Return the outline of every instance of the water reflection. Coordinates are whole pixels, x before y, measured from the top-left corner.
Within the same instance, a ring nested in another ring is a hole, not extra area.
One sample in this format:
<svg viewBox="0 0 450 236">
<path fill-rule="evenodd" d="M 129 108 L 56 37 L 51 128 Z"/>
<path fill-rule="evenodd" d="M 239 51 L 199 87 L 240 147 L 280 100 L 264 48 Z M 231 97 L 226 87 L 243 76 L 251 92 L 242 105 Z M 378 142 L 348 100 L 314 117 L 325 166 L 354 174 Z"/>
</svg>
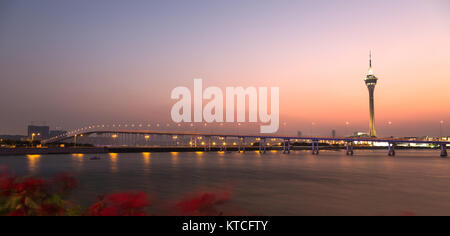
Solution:
<svg viewBox="0 0 450 236">
<path fill-rule="evenodd" d="M 111 172 L 116 173 L 117 173 L 118 169 L 118 154 L 116 153 L 109 153 L 109 155 L 111 162 Z"/>
<path fill-rule="evenodd" d="M 143 152 L 145 153 L 142 153 L 145 166 L 149 166 L 150 165 L 150 161 L 151 153 L 147 152 Z"/>
<path fill-rule="evenodd" d="M 84 154 L 72 154 L 72 158 L 74 161 L 77 169 L 82 169 L 84 161 Z"/>
<path fill-rule="evenodd" d="M 41 160 L 41 155 L 27 155 L 28 162 L 28 166 L 29 172 L 35 174 L 39 167 L 40 158 Z"/>
<path fill-rule="evenodd" d="M 203 159 L 204 153 L 205 152 L 197 152 L 195 153 L 196 157 L 196 162 L 198 165 L 202 165 L 204 162 L 204 157 Z"/>
<path fill-rule="evenodd" d="M 143 152 L 145 153 L 142 153 L 144 166 L 144 172 L 148 173 L 149 171 L 150 173 L 150 169 L 149 169 L 151 162 L 151 153 L 147 152 Z"/>
<path fill-rule="evenodd" d="M 171 161 L 172 165 L 177 165 L 179 162 L 178 157 L 179 153 L 177 152 L 172 152 L 170 153 L 171 155 Z"/>
</svg>

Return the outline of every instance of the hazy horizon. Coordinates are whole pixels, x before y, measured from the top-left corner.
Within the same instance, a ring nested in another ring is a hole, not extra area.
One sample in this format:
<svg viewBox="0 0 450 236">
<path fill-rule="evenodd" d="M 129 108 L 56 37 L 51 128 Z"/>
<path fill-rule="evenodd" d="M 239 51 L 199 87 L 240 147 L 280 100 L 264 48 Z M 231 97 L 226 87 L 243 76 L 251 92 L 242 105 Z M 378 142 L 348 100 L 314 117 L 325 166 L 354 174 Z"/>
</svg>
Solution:
<svg viewBox="0 0 450 236">
<path fill-rule="evenodd" d="M 295 1 L 281 0 L 211 1 L 203 0 L 181 1 L 168 0 L 160 1 L 110 1 L 5 0 L 0 3 L 0 107 L 0 134 L 25 134 L 27 125 L 34 121 L 46 121 L 50 126 L 70 130 L 96 124 L 119 122 L 170 122 L 170 110 L 175 101 L 170 99 L 170 91 L 177 86 L 193 87 L 193 78 L 202 78 L 206 86 L 280 87 L 280 124 L 285 123 L 292 136 L 301 131 L 306 135 L 311 133 L 311 123 L 315 123 L 312 135 L 329 135 L 333 129 L 339 134 L 352 131 L 368 131 L 369 121 L 368 93 L 364 80 L 368 70 L 368 53 L 372 50 L 374 72 L 379 80 L 375 92 L 376 126 L 379 136 L 440 136 L 440 120 L 445 121 L 443 135 L 450 136 L 450 2 L 446 0 L 346 1 Z M 351 123 L 347 129 L 344 122 Z M 280 132 L 286 132 L 281 125 Z"/>
</svg>

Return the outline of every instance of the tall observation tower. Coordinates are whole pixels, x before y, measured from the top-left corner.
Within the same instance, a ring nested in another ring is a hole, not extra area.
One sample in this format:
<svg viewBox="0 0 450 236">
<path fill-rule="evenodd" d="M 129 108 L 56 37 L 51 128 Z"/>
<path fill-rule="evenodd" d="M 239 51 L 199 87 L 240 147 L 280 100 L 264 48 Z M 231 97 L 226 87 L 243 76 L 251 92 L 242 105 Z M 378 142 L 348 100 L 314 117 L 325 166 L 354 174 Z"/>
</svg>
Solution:
<svg viewBox="0 0 450 236">
<path fill-rule="evenodd" d="M 371 54 L 370 52 L 369 66 L 370 64 L 369 72 L 367 76 L 366 77 L 365 82 L 368 88 L 369 92 L 370 115 L 370 125 L 369 136 L 374 137 L 376 137 L 375 121 L 374 102 L 374 92 L 378 79 L 374 76 L 372 66 L 372 59 Z"/>
</svg>

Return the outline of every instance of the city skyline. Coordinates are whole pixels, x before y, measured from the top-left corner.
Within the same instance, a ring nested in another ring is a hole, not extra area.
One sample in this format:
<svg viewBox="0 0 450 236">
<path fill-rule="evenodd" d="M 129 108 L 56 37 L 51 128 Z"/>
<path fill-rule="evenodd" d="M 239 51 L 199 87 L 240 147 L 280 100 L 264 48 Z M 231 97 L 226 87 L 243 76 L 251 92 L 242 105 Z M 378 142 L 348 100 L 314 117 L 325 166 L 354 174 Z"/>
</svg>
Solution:
<svg viewBox="0 0 450 236">
<path fill-rule="evenodd" d="M 285 132 L 283 122 L 293 135 L 301 130 L 303 134 L 329 135 L 332 129 L 339 135 L 356 131 L 369 131 L 367 111 L 367 89 L 361 82 L 367 72 L 367 51 L 371 49 L 376 53 L 376 74 L 382 79 L 377 86 L 376 98 L 377 130 L 380 136 L 450 136 L 446 121 L 450 122 L 450 94 L 447 90 L 450 86 L 450 22 L 448 1 L 380 1 L 375 3 L 368 1 L 355 1 L 352 7 L 344 6 L 338 2 L 306 1 L 290 2 L 252 1 L 244 2 L 214 3 L 203 1 L 176 4 L 165 2 L 138 2 L 131 4 L 115 1 L 93 3 L 85 1 L 65 3 L 47 0 L 39 3 L 25 3 L 21 1 L 6 1 L 1 3 L 0 20 L 0 75 L 2 80 L 0 103 L 3 114 L 0 118 L 0 134 L 25 134 L 27 125 L 32 121 L 47 121 L 49 125 L 69 130 L 92 124 L 133 121 L 169 123 L 171 106 L 170 91 L 177 86 L 189 86 L 193 78 L 203 78 L 207 86 L 280 86 L 280 132 Z"/>
</svg>

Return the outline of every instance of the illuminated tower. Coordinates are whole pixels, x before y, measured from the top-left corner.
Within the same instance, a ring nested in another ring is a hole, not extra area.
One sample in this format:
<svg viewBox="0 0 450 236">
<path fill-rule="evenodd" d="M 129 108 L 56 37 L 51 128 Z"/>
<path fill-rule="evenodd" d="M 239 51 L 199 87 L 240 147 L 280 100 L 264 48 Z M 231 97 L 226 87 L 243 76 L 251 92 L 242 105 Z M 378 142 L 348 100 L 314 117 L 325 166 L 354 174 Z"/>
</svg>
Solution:
<svg viewBox="0 0 450 236">
<path fill-rule="evenodd" d="M 370 115 L 370 125 L 369 136 L 374 137 L 376 137 L 375 120 L 374 101 L 374 92 L 378 79 L 374 76 L 372 67 L 372 63 L 371 52 L 369 62 L 370 65 L 369 72 L 365 80 L 365 82 L 368 88 L 369 92 Z"/>
</svg>

